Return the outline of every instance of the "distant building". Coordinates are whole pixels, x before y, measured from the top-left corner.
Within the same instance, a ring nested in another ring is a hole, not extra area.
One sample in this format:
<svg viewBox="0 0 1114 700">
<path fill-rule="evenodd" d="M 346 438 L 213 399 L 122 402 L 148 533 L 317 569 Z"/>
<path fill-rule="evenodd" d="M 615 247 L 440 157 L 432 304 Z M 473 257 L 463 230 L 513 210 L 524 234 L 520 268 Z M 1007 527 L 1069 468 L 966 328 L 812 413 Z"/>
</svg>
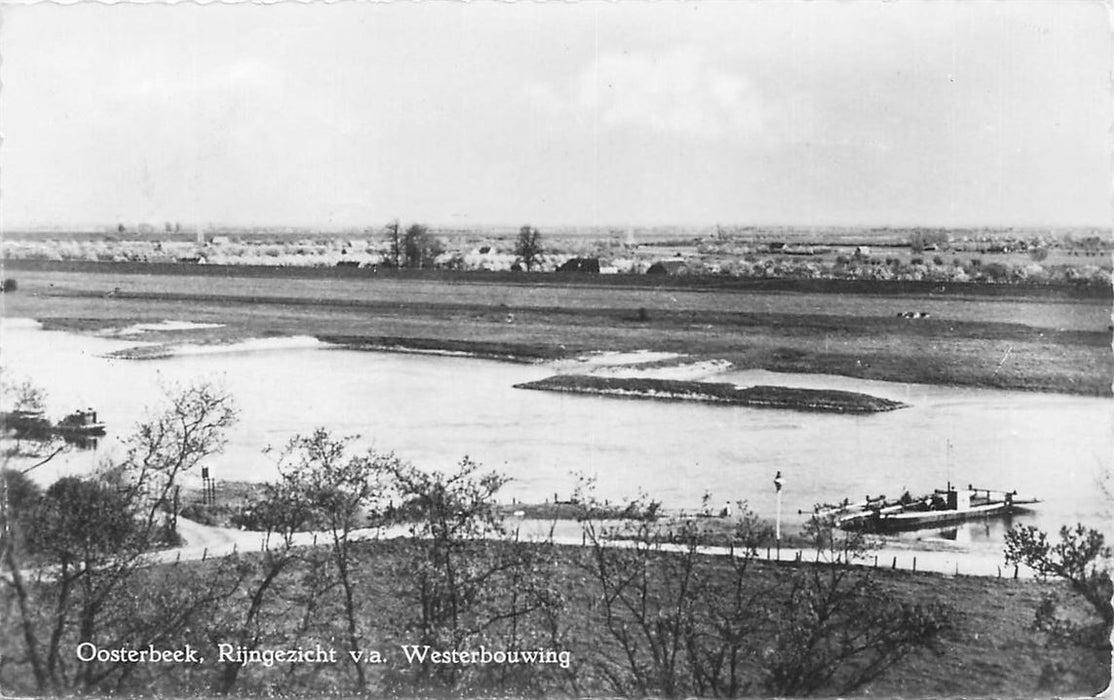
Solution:
<svg viewBox="0 0 1114 700">
<path fill-rule="evenodd" d="M 662 260 L 656 262 L 648 268 L 646 274 L 659 274 L 678 275 L 687 274 L 689 271 L 688 267 L 684 260 L 671 259 L 673 260 Z"/>
<path fill-rule="evenodd" d="M 599 258 L 572 258 L 567 261 L 557 268 L 557 272 L 573 272 L 599 274 L 600 270 Z"/>
</svg>

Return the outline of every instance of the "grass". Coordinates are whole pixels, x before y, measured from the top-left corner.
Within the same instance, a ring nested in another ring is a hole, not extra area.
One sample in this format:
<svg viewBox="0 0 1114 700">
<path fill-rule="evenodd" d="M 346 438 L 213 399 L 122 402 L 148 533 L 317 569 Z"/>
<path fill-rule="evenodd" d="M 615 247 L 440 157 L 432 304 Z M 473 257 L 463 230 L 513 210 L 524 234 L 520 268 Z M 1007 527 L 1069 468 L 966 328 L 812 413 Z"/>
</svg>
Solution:
<svg viewBox="0 0 1114 700">
<path fill-rule="evenodd" d="M 484 357 L 538 360 L 598 350 L 650 350 L 682 353 L 698 359 L 724 359 L 743 369 L 832 374 L 880 380 L 1109 396 L 1114 375 L 1108 297 L 1073 297 L 1079 290 L 1014 288 L 989 292 L 975 285 L 938 292 L 934 286 L 905 284 L 860 286 L 836 285 L 760 286 L 681 283 L 594 279 L 561 282 L 561 275 L 324 275 L 330 272 L 174 266 L 172 274 L 150 274 L 163 266 L 87 265 L 75 272 L 8 265 L 19 278 L 19 292 L 5 296 L 5 315 L 40 319 L 49 327 L 89 331 L 168 319 L 225 324 L 223 328 L 145 336 L 144 340 L 214 342 L 274 335 L 311 335 L 336 339 L 354 347 L 396 347 L 472 352 Z M 905 310 L 930 311 L 929 319 L 897 318 Z"/>
<path fill-rule="evenodd" d="M 646 399 L 685 400 L 771 408 L 844 413 L 874 413 L 902 408 L 904 404 L 859 393 L 834 390 L 814 390 L 767 386 L 740 388 L 732 384 L 692 381 L 576 375 L 559 375 L 539 380 L 515 385 L 516 388 L 563 392 L 582 393 Z"/>
<path fill-rule="evenodd" d="M 1043 596 L 1063 587 L 1029 580 L 948 577 L 883 569 L 873 572 L 883 592 L 912 605 L 945 604 L 952 612 L 936 652 L 927 652 L 905 659 L 881 678 L 857 692 L 855 696 L 908 697 L 961 696 L 1028 697 L 1074 696 L 1095 693 L 1109 680 L 1109 658 L 1105 653 L 1058 645 L 1032 629 L 1033 615 Z M 391 695 L 390 675 L 407 670 L 398 644 L 414 643 L 416 631 L 410 627 L 418 600 L 412 566 L 426 554 L 421 544 L 404 538 L 354 544 L 356 603 L 363 648 L 383 651 L 388 663 L 368 668 L 371 687 L 377 696 Z M 546 578 L 567 604 L 556 623 L 565 649 L 571 651 L 575 690 L 569 689 L 567 678 L 552 668 L 530 668 L 546 696 L 570 693 L 580 697 L 613 696 L 601 665 L 604 655 L 619 651 L 598 615 L 599 586 L 588 573 L 590 550 L 574 547 L 558 547 L 553 551 L 555 567 Z M 273 649 L 320 644 L 335 648 L 342 658 L 345 635 L 338 591 L 307 598 L 307 589 L 326 562 L 307 556 L 283 574 L 273 597 L 263 601 L 259 648 Z M 235 694 L 248 696 L 277 692 L 292 697 L 353 692 L 348 664 L 244 667 Z M 214 661 L 198 666 L 135 667 L 134 680 L 144 695 L 162 689 L 177 696 L 208 693 L 221 669 Z M 240 571 L 259 562 L 259 554 L 245 554 L 235 561 L 182 562 L 169 569 L 170 581 L 197 586 L 220 579 L 228 564 Z M 745 585 L 752 590 L 785 590 L 794 571 L 811 564 L 773 563 L 753 562 Z M 708 581 L 729 580 L 730 565 L 724 558 L 702 557 L 698 566 Z M 240 621 L 249 602 L 245 591 L 223 602 L 222 620 Z M 491 603 L 505 604 L 514 587 L 487 587 L 483 596 Z M 215 656 L 214 647 L 198 626 L 189 637 L 204 655 Z M 313 601 L 312 621 L 307 627 L 301 607 L 306 599 Z M 442 697 L 440 692 L 416 692 L 412 689 L 400 691 L 403 696 Z M 471 695 L 502 696 L 507 691 L 474 689 Z M 547 646 L 541 630 L 533 644 Z M 529 631 L 520 629 L 524 639 L 531 639 Z M 504 546 L 535 547 L 524 543 Z"/>
</svg>

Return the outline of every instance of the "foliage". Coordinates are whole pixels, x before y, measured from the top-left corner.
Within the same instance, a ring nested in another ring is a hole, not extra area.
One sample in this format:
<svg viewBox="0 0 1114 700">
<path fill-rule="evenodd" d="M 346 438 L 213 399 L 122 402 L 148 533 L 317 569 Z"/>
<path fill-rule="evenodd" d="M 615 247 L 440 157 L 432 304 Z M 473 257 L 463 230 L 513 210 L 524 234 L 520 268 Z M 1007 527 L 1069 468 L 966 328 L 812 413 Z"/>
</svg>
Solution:
<svg viewBox="0 0 1114 700">
<path fill-rule="evenodd" d="M 267 642 L 277 647 L 287 640 L 274 638 L 272 630 L 276 625 L 266 623 L 267 609 L 270 600 L 279 596 L 281 577 L 297 562 L 313 558 L 301 555 L 294 545 L 294 535 L 314 522 L 313 505 L 293 479 L 283 479 L 277 482 L 265 484 L 262 496 L 252 505 L 251 514 L 253 527 L 266 533 L 265 547 L 257 565 L 237 561 L 239 575 L 235 591 L 222 601 L 225 612 L 207 632 L 208 641 L 213 645 L 231 644 L 247 653 Z M 215 688 L 221 694 L 231 693 L 239 680 L 244 665 L 234 660 L 223 662 Z M 288 615 L 293 611 L 293 601 L 280 601 L 283 614 Z"/>
<path fill-rule="evenodd" d="M 616 694 L 676 696 L 689 694 L 735 696 L 757 692 L 801 696 L 832 689 L 849 693 L 874 680 L 908 656 L 933 647 L 949 623 L 946 609 L 903 603 L 885 594 L 873 579 L 870 570 L 852 564 L 864 556 L 866 544 L 859 534 L 834 534 L 830 522 L 815 519 L 804 532 L 816 543 L 818 564 L 777 571 L 773 586 L 768 576 L 754 576 L 758 543 L 768 536 L 767 528 L 742 505 L 727 550 L 732 565 L 727 574 L 714 566 L 701 545 L 700 529 L 694 520 L 666 523 L 644 520 L 609 523 L 585 518 L 585 536 L 592 549 L 588 571 L 599 587 L 597 604 L 612 644 L 601 649 L 598 664 Z M 590 511 L 592 498 L 577 497 Z"/>
<path fill-rule="evenodd" d="M 346 626 L 345 641 L 349 652 L 359 652 L 362 634 L 357 614 L 357 582 L 354 577 L 355 554 L 352 546 L 355 532 L 361 525 L 383 525 L 389 505 L 388 477 L 399 468 L 399 461 L 393 454 L 380 454 L 370 451 L 361 455 L 348 455 L 348 448 L 354 437 L 334 438 L 325 428 L 318 428 L 311 435 L 293 437 L 280 456 L 278 466 L 282 485 L 270 492 L 272 502 L 262 504 L 271 526 L 283 531 L 305 519 L 324 524 L 328 533 L 332 565 L 343 592 L 343 613 Z M 351 658 L 356 688 L 361 691 L 368 684 L 365 664 Z"/>
<path fill-rule="evenodd" d="M 413 603 L 407 616 L 399 621 L 399 630 L 408 643 L 427 644 L 436 649 L 461 651 L 485 646 L 500 649 L 528 648 L 555 642 L 561 634 L 557 621 L 563 600 L 553 584 L 553 547 L 527 548 L 508 546 L 509 536 L 494 497 L 508 479 L 496 472 L 481 472 L 478 464 L 465 457 L 454 472 L 423 471 L 406 464 L 399 464 L 392 478 L 402 503 L 395 513 L 396 520 L 407 525 L 420 555 L 412 559 L 401 574 L 411 583 L 405 598 Z M 388 683 L 407 692 L 501 690 L 535 694 L 543 691 L 545 675 L 536 668 L 471 668 L 422 663 L 404 673 L 396 673 Z M 510 596 L 492 596 L 495 590 L 510 590 Z"/>
<path fill-rule="evenodd" d="M 180 476 L 223 447 L 225 430 L 236 418 L 230 397 L 210 385 L 197 384 L 171 392 L 164 410 L 149 417 L 126 442 L 125 458 L 86 478 L 66 477 L 53 484 L 33 508 L 35 528 L 22 533 L 7 528 L 8 493 L 5 488 L 5 531 L 25 535 L 24 543 L 5 543 L 5 563 L 22 636 L 23 648 L 37 690 L 104 689 L 131 672 L 130 665 L 115 661 L 91 661 L 72 668 L 62 651 L 86 643 L 110 646 L 161 638 L 189 624 L 189 611 L 210 600 L 205 585 L 192 593 L 181 591 L 172 613 L 164 608 L 150 617 L 151 627 L 138 629 L 129 609 L 143 610 L 161 600 L 137 595 L 137 581 L 145 578 L 149 551 L 175 539 L 173 512 L 166 512 Z M 27 550 L 38 568 L 28 571 L 16 553 Z"/>
<path fill-rule="evenodd" d="M 1058 615 L 1058 601 L 1054 595 L 1047 596 L 1038 610 L 1035 621 L 1037 628 L 1050 632 L 1056 637 L 1109 650 L 1111 628 L 1114 623 L 1114 609 L 1111 602 L 1114 592 L 1109 567 L 1111 552 L 1102 533 L 1078 524 L 1073 528 L 1065 526 L 1060 529 L 1058 542 L 1050 542 L 1047 534 L 1033 526 L 1016 526 L 1007 531 L 1005 554 L 1007 562 L 1029 566 L 1039 577 L 1061 579 L 1067 583 L 1072 591 L 1085 600 L 1098 618 L 1099 624 L 1083 624 Z"/>
<path fill-rule="evenodd" d="M 923 650 L 935 649 L 940 634 L 950 626 L 948 611 L 938 606 L 904 603 L 886 595 L 867 569 L 852 566 L 853 562 L 864 555 L 863 540 L 857 535 L 833 535 L 830 523 L 814 518 L 806 529 L 812 534 L 817 546 L 817 558 L 826 557 L 828 564 L 795 569 L 789 577 L 789 585 L 778 592 L 769 610 L 773 618 L 773 643 L 763 652 L 760 663 L 765 690 L 776 695 L 804 696 L 832 687 L 840 693 L 850 693 L 872 681 L 906 657 Z"/>
<path fill-rule="evenodd" d="M 134 546 L 132 539 L 141 536 L 125 495 L 105 482 L 94 478 L 71 477 L 62 477 L 49 487 L 34 512 L 35 528 L 28 533 L 28 548 L 32 553 L 44 555 L 45 561 L 60 564 L 64 570 L 77 566 L 92 570 L 127 548 Z"/>
<path fill-rule="evenodd" d="M 427 226 L 420 224 L 412 224 L 404 233 L 402 243 L 403 262 L 406 267 L 413 268 L 428 268 L 433 267 L 434 260 L 445 251 L 443 242 L 438 238 L 432 235 Z"/>
<path fill-rule="evenodd" d="M 544 250 L 541 240 L 541 234 L 538 229 L 529 225 L 524 225 L 520 230 L 516 240 L 514 252 L 525 266 L 527 271 L 531 271 L 539 263 Z"/>
</svg>

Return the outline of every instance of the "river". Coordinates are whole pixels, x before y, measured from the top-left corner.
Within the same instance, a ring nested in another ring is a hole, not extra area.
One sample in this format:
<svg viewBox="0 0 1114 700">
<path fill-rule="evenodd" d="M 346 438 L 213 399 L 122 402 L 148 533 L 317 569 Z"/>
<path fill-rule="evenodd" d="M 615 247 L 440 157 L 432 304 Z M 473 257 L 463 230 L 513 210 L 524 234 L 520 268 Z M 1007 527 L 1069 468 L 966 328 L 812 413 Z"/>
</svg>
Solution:
<svg viewBox="0 0 1114 700">
<path fill-rule="evenodd" d="M 360 435 L 360 445 L 394 453 L 424 468 L 449 470 L 465 455 L 512 478 L 500 497 L 536 501 L 569 496 L 576 472 L 596 477 L 599 497 L 616 500 L 643 492 L 674 508 L 695 509 L 706 491 L 715 506 L 742 499 L 759 515 L 774 517 L 776 504 L 772 479 L 779 469 L 785 478 L 782 507 L 784 526 L 795 529 L 815 503 L 880 494 L 896 497 L 906 489 L 916 495 L 951 483 L 1009 490 L 1043 499 L 1034 513 L 1013 518 L 1051 530 L 1077 521 L 1109 532 L 1114 430 L 1114 400 L 1101 398 L 889 383 L 827 376 L 727 370 L 708 380 L 860 391 L 905 402 L 910 408 L 863 417 L 727 406 L 622 399 L 518 390 L 511 385 L 552 375 L 552 366 L 511 364 L 461 357 L 343 350 L 308 339 L 261 341 L 226 350 L 145 361 L 109 359 L 104 355 L 136 341 L 44 330 L 28 320 L 4 319 L 0 360 L 11 375 L 31 379 L 47 391 L 49 412 L 54 419 L 81 406 L 95 407 L 110 431 L 95 450 L 66 454 L 35 475 L 44 484 L 61 474 L 83 472 L 120 451 L 120 440 L 159 399 L 163 387 L 198 380 L 218 382 L 234 395 L 241 414 L 224 453 L 209 462 L 216 479 L 264 481 L 276 475 L 273 459 L 262 450 L 282 446 L 291 436 L 323 425 L 337 434 Z M 946 538 L 998 546 L 1006 522 L 969 524 L 943 533 L 915 533 L 905 539 Z"/>
</svg>

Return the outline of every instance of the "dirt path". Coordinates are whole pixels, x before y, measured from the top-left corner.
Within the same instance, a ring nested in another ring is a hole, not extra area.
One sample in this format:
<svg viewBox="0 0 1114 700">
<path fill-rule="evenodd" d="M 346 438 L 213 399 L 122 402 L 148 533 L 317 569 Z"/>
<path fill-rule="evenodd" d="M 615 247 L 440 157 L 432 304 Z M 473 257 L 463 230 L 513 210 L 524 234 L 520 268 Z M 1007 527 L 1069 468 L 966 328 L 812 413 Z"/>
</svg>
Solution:
<svg viewBox="0 0 1114 700">
<path fill-rule="evenodd" d="M 1007 567 L 1002 556 L 956 549 L 932 551 L 916 550 L 885 544 L 859 561 L 862 566 L 937 573 L 949 576 L 1014 577 L 1014 568 Z M 155 553 L 155 560 L 161 562 L 199 560 L 230 555 L 234 553 L 262 551 L 278 543 L 268 542 L 267 533 L 208 526 L 179 517 L 178 528 L 184 542 L 183 546 Z M 581 525 L 573 521 L 517 520 L 508 522 L 508 526 L 523 541 L 545 541 L 551 536 L 554 543 L 570 546 L 583 546 L 585 542 Z M 790 562 L 798 561 L 811 562 L 818 560 L 815 550 L 795 548 L 761 550 L 757 555 L 764 560 Z M 386 539 L 407 536 L 409 531 L 404 525 L 388 528 L 370 528 L 353 531 L 353 539 L 381 538 Z M 311 546 L 328 543 L 328 532 L 300 532 L 293 537 L 294 546 Z M 733 553 L 727 547 L 700 547 L 701 554 L 727 556 Z M 1031 579 L 1032 571 L 1022 566 L 1015 575 Z M 664 550 L 680 551 L 681 547 L 662 546 Z"/>
</svg>

